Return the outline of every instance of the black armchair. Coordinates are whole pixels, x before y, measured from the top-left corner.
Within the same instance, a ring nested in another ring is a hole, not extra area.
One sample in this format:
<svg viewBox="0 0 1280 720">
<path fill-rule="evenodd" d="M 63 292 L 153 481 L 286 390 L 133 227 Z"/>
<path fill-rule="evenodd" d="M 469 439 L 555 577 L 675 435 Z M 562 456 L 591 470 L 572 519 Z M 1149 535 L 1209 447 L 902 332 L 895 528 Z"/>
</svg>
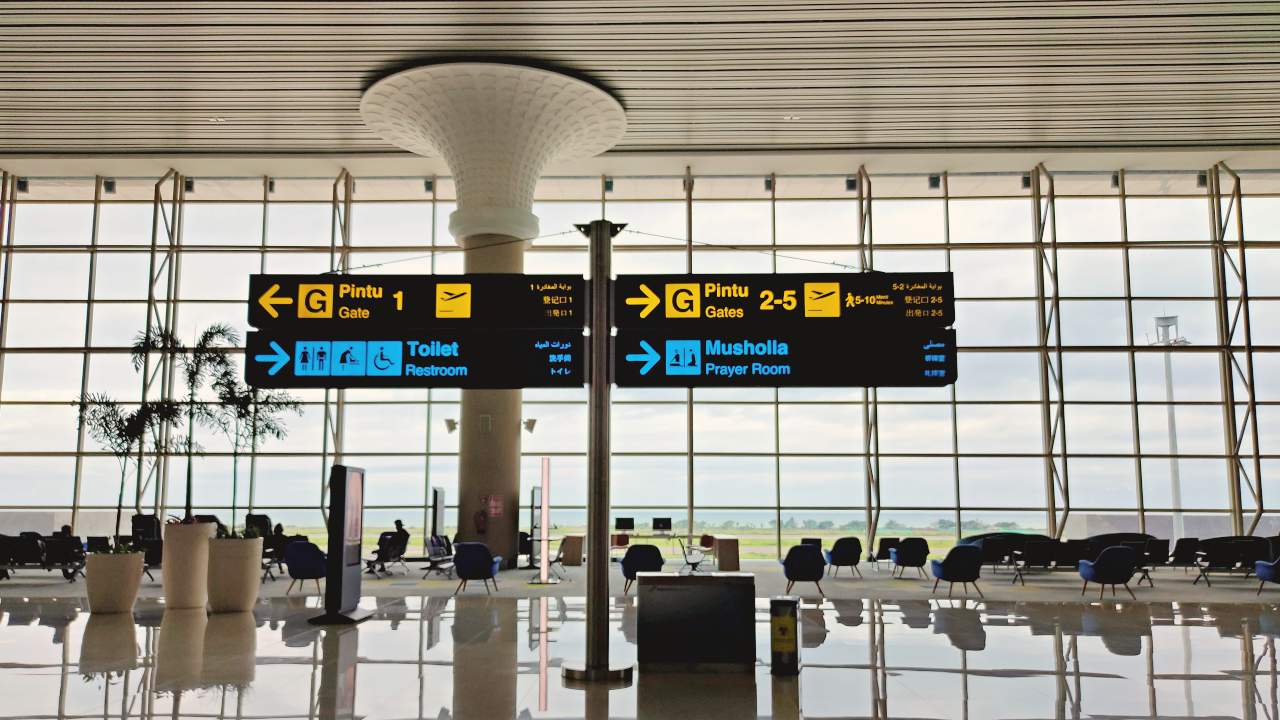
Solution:
<svg viewBox="0 0 1280 720">
<path fill-rule="evenodd" d="M 796 582 L 814 582 L 820 594 L 825 595 L 821 588 L 820 581 L 825 573 L 825 561 L 820 549 L 814 545 L 802 544 L 794 546 L 789 549 L 785 558 L 780 561 L 783 565 L 785 577 L 788 581 L 785 592 L 789 593 Z"/>
<path fill-rule="evenodd" d="M 906 568 L 916 568 L 921 576 L 925 576 L 923 569 L 926 563 L 929 552 L 928 542 L 923 538 L 915 537 L 910 537 L 902 540 L 897 547 L 890 550 L 890 557 L 898 577 L 902 576 Z"/>
<path fill-rule="evenodd" d="M 980 597 L 984 597 L 977 583 L 984 558 L 980 548 L 972 545 L 956 545 L 951 549 L 943 560 L 932 560 L 931 571 L 936 579 L 931 592 L 935 592 L 940 581 L 945 580 L 949 582 L 948 596 L 950 598 L 954 582 L 961 582 L 967 595 L 969 582 L 973 584 Z"/>
<path fill-rule="evenodd" d="M 1166 564 L 1171 567 L 1182 567 L 1185 573 L 1188 569 L 1197 565 L 1198 555 L 1200 548 L 1200 538 L 1184 537 L 1177 540 L 1172 551 L 1169 555 Z"/>
<path fill-rule="evenodd" d="M 843 537 L 836 540 L 831 549 L 824 551 L 825 558 L 828 565 L 834 568 L 833 575 L 838 575 L 839 567 L 849 567 L 861 577 L 861 574 L 857 567 L 861 557 L 862 549 L 860 539 L 856 537 Z"/>
<path fill-rule="evenodd" d="M 891 559 L 891 551 L 898 546 L 900 539 L 895 537 L 880 537 L 878 541 L 876 552 L 868 558 L 878 569 L 880 561 L 887 561 Z"/>
<path fill-rule="evenodd" d="M 637 572 L 660 572 L 665 562 L 658 547 L 653 545 L 645 544 L 630 545 L 620 562 L 621 569 L 624 580 L 624 594 L 628 593 L 630 586 L 635 582 Z"/>
</svg>

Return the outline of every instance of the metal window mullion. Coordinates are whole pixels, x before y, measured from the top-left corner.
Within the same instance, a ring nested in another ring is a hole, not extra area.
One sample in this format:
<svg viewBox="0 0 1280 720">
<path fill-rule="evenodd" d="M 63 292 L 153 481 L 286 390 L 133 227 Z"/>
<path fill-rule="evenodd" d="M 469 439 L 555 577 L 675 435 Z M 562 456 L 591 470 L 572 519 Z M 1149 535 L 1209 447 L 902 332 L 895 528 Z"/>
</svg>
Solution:
<svg viewBox="0 0 1280 720">
<path fill-rule="evenodd" d="M 432 505 L 431 500 L 431 432 L 434 399 L 433 390 L 429 387 L 427 391 L 425 414 L 424 453 L 423 457 L 424 463 L 423 540 L 424 553 L 428 547 L 431 534 L 430 514 Z M 429 259 L 429 273 L 434 276 L 437 269 L 436 265 L 437 255 L 435 248 L 437 244 L 437 209 L 438 197 L 436 188 L 438 179 L 433 174 L 431 178 L 430 242 L 432 248 Z M 438 528 L 439 532 L 446 534 L 443 528 Z M 543 488 L 544 493 L 548 490 Z"/>
<path fill-rule="evenodd" d="M 689 525 L 689 535 L 687 539 L 691 544 L 694 538 L 694 388 L 685 388 L 685 490 L 687 494 L 685 500 L 686 521 Z M 689 165 L 685 165 L 685 273 L 694 273 L 694 175 Z M 782 527 L 775 529 L 778 534 L 782 532 Z"/>
<path fill-rule="evenodd" d="M 272 179 L 268 176 L 263 176 L 259 262 L 259 273 L 266 274 L 266 266 L 269 224 L 270 195 Z M 248 490 L 247 507 L 246 513 L 253 514 L 256 498 L 256 479 L 258 460 L 258 450 L 257 435 L 255 429 L 251 428 L 250 433 Z M 255 403 L 253 423 L 256 424 L 257 407 Z M 247 367 L 249 359 L 246 355 L 245 362 Z"/>
<path fill-rule="evenodd" d="M 96 176 L 95 180 L 91 227 L 88 278 L 86 292 L 86 310 L 82 360 L 77 425 L 77 432 L 73 480 L 71 516 L 71 525 L 74 532 L 78 522 L 83 472 L 84 450 L 86 433 L 84 401 L 88 394 L 91 354 L 87 351 L 92 345 L 92 338 L 98 257 L 97 248 L 99 237 L 102 184 L 102 176 Z"/>
<path fill-rule="evenodd" d="M 951 428 L 953 485 L 955 508 L 954 507 L 955 537 L 959 541 L 962 531 L 960 458 L 959 454 L 958 411 L 956 383 L 948 385 Z M 948 173 L 944 171 L 941 176 L 941 180 L 943 195 L 944 251 L 945 271 L 952 272 L 952 245 L 950 235 L 950 201 Z"/>
<path fill-rule="evenodd" d="M 869 553 L 873 551 L 881 511 L 880 464 L 878 434 L 878 394 L 876 388 L 863 388 L 862 395 L 864 453 L 864 485 L 866 492 L 866 518 L 867 548 Z M 872 211 L 873 194 L 870 178 L 864 166 L 860 166 L 857 173 L 858 211 L 858 244 L 861 273 L 874 270 Z"/>
<path fill-rule="evenodd" d="M 782 528 L 781 514 L 782 500 L 781 484 L 780 411 L 780 389 L 775 386 L 772 390 L 772 397 L 774 444 L 773 452 L 775 475 L 775 536 L 777 557 L 782 558 L 781 532 Z M 776 196 L 777 180 L 776 173 L 771 173 L 769 177 L 770 201 L 770 215 L 771 271 L 777 274 L 777 235 Z"/>
<path fill-rule="evenodd" d="M 14 234 L 13 230 L 16 220 L 16 175 L 5 172 L 0 178 L 3 183 L 3 188 L 0 192 L 0 248 L 4 253 L 3 272 L 0 278 L 0 398 L 3 397 L 3 380 L 10 312 L 12 307 L 10 303 L 14 256 Z"/>
<path fill-rule="evenodd" d="M 1127 196 L 1125 172 L 1122 168 L 1117 172 L 1120 216 L 1120 231 L 1126 325 L 1127 346 L 1126 353 L 1128 362 L 1131 427 L 1134 456 L 1134 465 L 1138 514 L 1139 532 L 1147 533 L 1147 525 L 1140 428 L 1140 418 L 1136 374 L 1135 329 L 1133 319 L 1132 277 L 1127 214 Z"/>
</svg>

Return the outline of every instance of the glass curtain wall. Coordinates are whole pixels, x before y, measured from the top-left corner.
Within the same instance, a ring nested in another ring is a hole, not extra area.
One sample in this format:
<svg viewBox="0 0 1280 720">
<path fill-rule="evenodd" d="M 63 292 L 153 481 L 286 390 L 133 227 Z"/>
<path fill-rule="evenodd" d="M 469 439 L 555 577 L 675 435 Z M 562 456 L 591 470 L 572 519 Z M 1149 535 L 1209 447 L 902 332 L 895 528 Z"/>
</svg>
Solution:
<svg viewBox="0 0 1280 720">
<path fill-rule="evenodd" d="M 646 528 L 654 517 L 672 517 L 676 528 L 737 535 L 746 557 L 773 557 L 800 538 L 851 535 L 924 535 L 940 550 L 962 535 L 1000 529 L 1078 536 L 1112 530 L 1207 536 L 1243 531 L 1273 534 L 1280 467 L 1280 174 L 1242 172 L 1237 203 L 1230 171 L 1055 173 L 1035 169 L 1026 173 L 803 176 L 549 178 L 540 183 L 536 208 L 542 229 L 527 255 L 526 272 L 587 274 L 586 240 L 571 225 L 603 216 L 628 225 L 615 242 L 614 272 L 764 273 L 953 270 L 956 284 L 960 382 L 942 389 L 614 390 L 612 512 Z M 225 322 L 245 334 L 248 275 L 259 272 L 460 273 L 463 257 L 446 230 L 455 195 L 449 178 L 153 178 L 6 178 L 0 341 L 0 532 L 48 531 L 74 518 L 80 535 L 107 534 L 118 488 L 117 461 L 80 431 L 75 400 L 85 392 L 105 392 L 125 404 L 139 402 L 144 379 L 131 365 L 127 348 L 149 318 L 148 301 L 185 341 L 213 322 Z M 373 535 L 399 517 L 421 538 L 430 487 L 444 487 L 455 522 L 458 391 L 354 390 L 293 392 L 304 403 L 287 436 L 242 456 L 233 504 L 231 443 L 213 430 L 196 428 L 193 503 L 199 511 L 240 518 L 248 507 L 301 532 L 322 533 L 323 476 L 336 454 L 368 470 L 367 525 Z M 551 457 L 553 520 L 560 533 L 585 525 L 587 419 L 585 390 L 526 390 L 523 415 L 538 422 L 524 437 L 523 502 L 539 479 L 541 457 Z M 184 504 L 187 456 L 176 453 L 128 493 L 148 510 L 171 512 Z M 833 337 L 842 352 L 875 352 L 874 337 Z M 1247 306 L 1233 274 L 1247 260 Z M 1242 308 L 1249 310 L 1252 345 L 1244 346 Z"/>
</svg>

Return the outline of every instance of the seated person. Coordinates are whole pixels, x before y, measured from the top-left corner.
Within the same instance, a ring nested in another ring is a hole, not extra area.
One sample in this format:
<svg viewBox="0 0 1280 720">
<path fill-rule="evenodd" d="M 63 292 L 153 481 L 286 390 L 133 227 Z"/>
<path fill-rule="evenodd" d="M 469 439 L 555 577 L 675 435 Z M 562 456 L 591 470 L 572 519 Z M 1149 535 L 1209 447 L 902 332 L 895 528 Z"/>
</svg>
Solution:
<svg viewBox="0 0 1280 720">
<path fill-rule="evenodd" d="M 380 572 L 387 572 L 386 563 L 395 561 L 402 557 L 407 547 L 410 535 L 404 528 L 401 519 L 394 520 L 395 530 L 390 532 L 385 532 L 380 535 L 377 548 L 373 559 L 366 561 L 366 572 L 376 575 Z"/>
<path fill-rule="evenodd" d="M 73 533 L 72 529 L 70 525 L 63 525 L 60 530 L 56 531 L 52 534 L 52 537 L 57 537 L 68 538 L 73 537 Z"/>
</svg>

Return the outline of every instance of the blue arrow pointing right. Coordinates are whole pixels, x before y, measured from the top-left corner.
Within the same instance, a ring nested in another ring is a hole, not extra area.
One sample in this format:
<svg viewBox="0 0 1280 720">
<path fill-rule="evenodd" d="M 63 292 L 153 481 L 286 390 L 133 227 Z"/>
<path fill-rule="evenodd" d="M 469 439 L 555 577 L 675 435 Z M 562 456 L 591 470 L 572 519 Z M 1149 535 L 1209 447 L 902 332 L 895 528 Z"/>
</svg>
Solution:
<svg viewBox="0 0 1280 720">
<path fill-rule="evenodd" d="M 289 361 L 290 357 L 288 353 L 275 341 L 270 341 L 270 346 L 275 354 L 259 354 L 255 356 L 255 360 L 261 362 L 270 362 L 274 363 L 268 370 L 268 376 L 275 376 L 283 366 Z"/>
<path fill-rule="evenodd" d="M 633 362 L 640 362 L 644 363 L 639 371 L 642 376 L 647 374 L 662 357 L 647 341 L 641 340 L 640 345 L 644 353 L 635 353 L 626 355 L 625 360 Z"/>
</svg>

